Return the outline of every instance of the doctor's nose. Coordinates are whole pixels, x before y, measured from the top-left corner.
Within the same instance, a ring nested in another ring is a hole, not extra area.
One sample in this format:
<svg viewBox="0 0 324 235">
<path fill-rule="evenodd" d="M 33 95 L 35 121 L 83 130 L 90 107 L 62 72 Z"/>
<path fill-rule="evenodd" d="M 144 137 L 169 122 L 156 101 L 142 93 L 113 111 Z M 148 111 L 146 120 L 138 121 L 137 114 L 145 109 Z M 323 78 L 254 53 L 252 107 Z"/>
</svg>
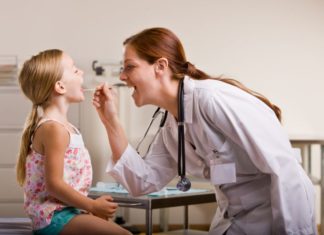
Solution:
<svg viewBox="0 0 324 235">
<path fill-rule="evenodd" d="M 119 77 L 121 81 L 126 81 L 127 80 L 127 76 L 123 69 L 124 68 L 121 68 Z"/>
</svg>

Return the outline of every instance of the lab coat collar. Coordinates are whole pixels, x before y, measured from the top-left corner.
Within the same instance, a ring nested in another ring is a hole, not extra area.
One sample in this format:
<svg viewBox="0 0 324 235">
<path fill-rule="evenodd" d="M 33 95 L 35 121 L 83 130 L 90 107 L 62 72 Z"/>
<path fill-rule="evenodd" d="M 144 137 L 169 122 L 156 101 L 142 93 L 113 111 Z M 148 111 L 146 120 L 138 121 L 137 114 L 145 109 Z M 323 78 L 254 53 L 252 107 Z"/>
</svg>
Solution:
<svg viewBox="0 0 324 235">
<path fill-rule="evenodd" d="M 187 76 L 184 79 L 184 118 L 185 116 L 184 121 L 186 123 L 192 124 L 193 114 L 193 93 L 195 85 L 193 79 L 192 79 Z"/>
</svg>

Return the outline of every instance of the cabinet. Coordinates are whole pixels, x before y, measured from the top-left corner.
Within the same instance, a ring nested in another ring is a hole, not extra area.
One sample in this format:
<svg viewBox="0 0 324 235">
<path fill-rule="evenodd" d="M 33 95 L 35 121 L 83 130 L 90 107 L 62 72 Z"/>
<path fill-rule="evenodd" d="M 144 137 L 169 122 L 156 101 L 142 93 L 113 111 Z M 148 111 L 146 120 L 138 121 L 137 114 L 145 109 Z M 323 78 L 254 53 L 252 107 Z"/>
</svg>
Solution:
<svg viewBox="0 0 324 235">
<path fill-rule="evenodd" d="M 1 187 L 0 196 L 0 217 L 18 217 L 25 216 L 23 209 L 23 189 L 17 184 L 16 179 L 15 166 L 17 159 L 17 155 L 19 150 L 21 134 L 23 129 L 24 123 L 27 116 L 31 109 L 31 102 L 25 97 L 17 86 L 0 86 L 0 108 L 1 112 L 0 119 L 0 183 Z M 72 105 L 69 112 L 69 118 L 74 125 L 79 128 L 79 105 Z"/>
</svg>

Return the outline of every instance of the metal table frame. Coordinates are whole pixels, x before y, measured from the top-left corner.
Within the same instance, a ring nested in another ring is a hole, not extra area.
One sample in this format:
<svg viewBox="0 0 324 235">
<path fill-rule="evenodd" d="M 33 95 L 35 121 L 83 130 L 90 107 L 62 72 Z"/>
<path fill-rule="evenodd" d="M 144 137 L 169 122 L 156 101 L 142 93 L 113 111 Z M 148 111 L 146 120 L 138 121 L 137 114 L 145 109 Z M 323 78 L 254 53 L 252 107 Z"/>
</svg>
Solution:
<svg viewBox="0 0 324 235">
<path fill-rule="evenodd" d="M 184 215 L 184 229 L 188 229 L 189 225 L 188 216 L 188 205 L 200 204 L 207 203 L 216 202 L 214 191 L 209 190 L 205 192 L 189 193 L 183 193 L 174 195 L 152 196 L 147 196 L 133 197 L 128 194 L 117 193 L 113 193 L 94 191 L 90 191 L 88 196 L 92 198 L 96 198 L 102 195 L 107 194 L 111 195 L 114 199 L 114 202 L 118 203 L 120 207 L 137 208 L 146 210 L 146 234 L 151 235 L 153 231 L 152 226 L 152 210 L 170 207 L 185 206 Z"/>
</svg>

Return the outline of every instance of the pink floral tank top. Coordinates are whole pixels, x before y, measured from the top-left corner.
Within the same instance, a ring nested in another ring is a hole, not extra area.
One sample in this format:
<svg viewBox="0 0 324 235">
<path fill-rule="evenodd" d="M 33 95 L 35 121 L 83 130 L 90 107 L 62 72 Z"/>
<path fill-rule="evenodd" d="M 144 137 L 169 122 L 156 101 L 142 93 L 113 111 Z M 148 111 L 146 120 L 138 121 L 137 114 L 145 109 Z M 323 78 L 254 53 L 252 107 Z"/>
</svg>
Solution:
<svg viewBox="0 0 324 235">
<path fill-rule="evenodd" d="M 51 223 L 51 220 L 55 210 L 60 210 L 68 206 L 51 196 L 46 190 L 45 183 L 44 160 L 46 156 L 40 154 L 34 151 L 31 146 L 30 152 L 26 160 L 26 178 L 24 186 L 24 207 L 25 211 L 30 217 L 32 221 L 32 226 L 34 230 L 37 230 L 45 227 Z M 92 169 L 91 160 L 88 152 L 84 145 L 82 136 L 76 128 L 72 126 L 77 134 L 69 132 L 70 136 L 70 142 L 68 147 L 66 150 L 64 158 L 64 181 L 77 191 L 86 196 L 87 196 L 92 183 Z M 50 119 L 42 119 L 39 123 L 37 127 L 47 121 L 58 121 Z"/>
</svg>

